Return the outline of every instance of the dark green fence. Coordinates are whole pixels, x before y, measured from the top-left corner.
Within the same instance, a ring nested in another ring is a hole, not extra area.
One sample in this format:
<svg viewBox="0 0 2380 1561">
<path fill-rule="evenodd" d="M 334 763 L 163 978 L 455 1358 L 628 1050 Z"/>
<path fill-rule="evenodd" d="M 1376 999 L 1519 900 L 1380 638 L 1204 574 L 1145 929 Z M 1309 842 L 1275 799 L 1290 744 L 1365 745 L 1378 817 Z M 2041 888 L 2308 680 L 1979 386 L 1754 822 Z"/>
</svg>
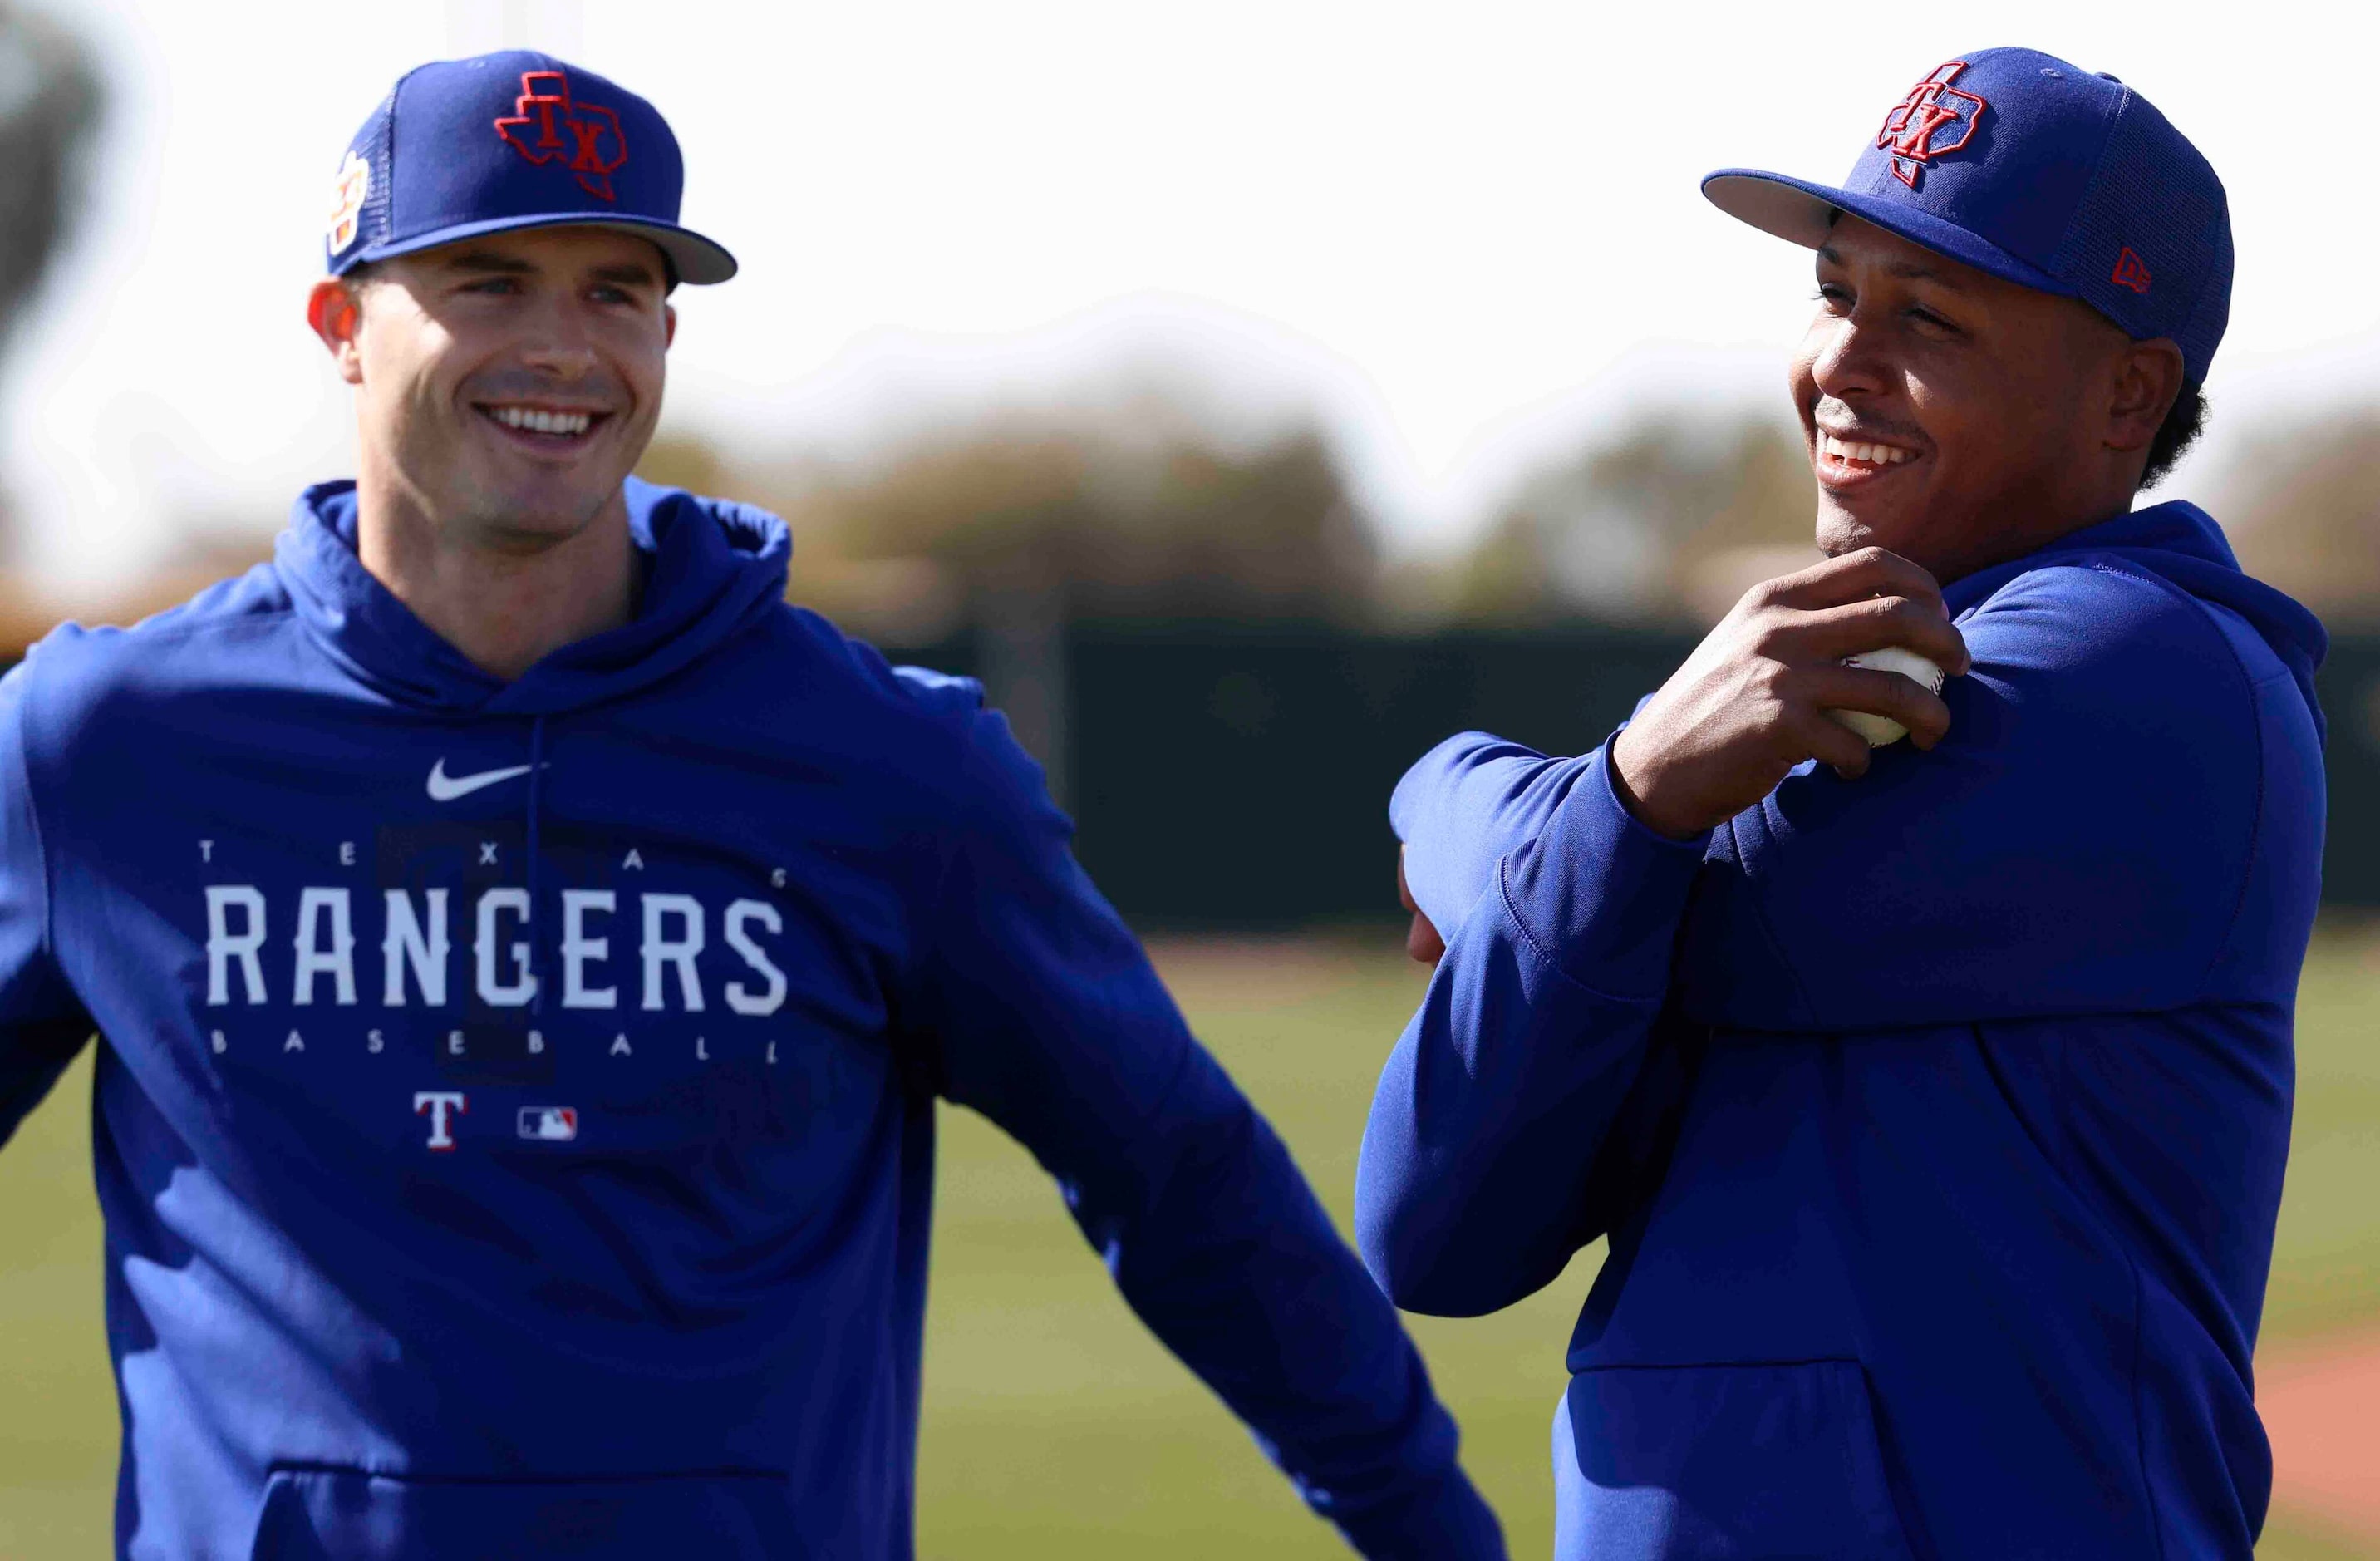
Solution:
<svg viewBox="0 0 2380 1561">
<path fill-rule="evenodd" d="M 1062 747 L 1056 784 L 1079 824 L 1079 858 L 1115 904 L 1141 926 L 1258 928 L 1393 912 L 1393 841 L 1384 813 L 1390 787 L 1411 761 L 1445 736 L 1475 726 L 1558 753 L 1590 749 L 1680 662 L 1694 641 L 1689 634 L 1585 629 L 1507 635 L 1470 632 L 1415 638 L 1365 636 L 1330 628 L 1237 624 L 1075 625 L 1057 658 L 1063 687 L 1035 695 L 1062 713 L 1036 745 Z M 2331 813 L 2325 890 L 2335 903 L 2380 907 L 2380 640 L 2339 642 L 2321 680 L 2331 724 Z M 1003 658 L 958 643 L 905 656 L 951 671 L 991 673 Z"/>
</svg>

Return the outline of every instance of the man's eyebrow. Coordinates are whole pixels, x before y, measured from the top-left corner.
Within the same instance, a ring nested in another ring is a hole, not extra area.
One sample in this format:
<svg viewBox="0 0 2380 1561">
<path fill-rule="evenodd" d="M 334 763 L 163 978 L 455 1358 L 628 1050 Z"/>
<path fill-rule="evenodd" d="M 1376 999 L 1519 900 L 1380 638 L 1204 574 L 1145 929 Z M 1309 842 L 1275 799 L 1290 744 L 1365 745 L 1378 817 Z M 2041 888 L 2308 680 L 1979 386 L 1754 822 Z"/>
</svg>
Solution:
<svg viewBox="0 0 2380 1561">
<path fill-rule="evenodd" d="M 590 279 L 601 282 L 654 287 L 661 286 L 661 278 L 654 269 L 638 262 L 615 262 L 593 267 L 588 274 Z"/>
<path fill-rule="evenodd" d="M 1961 280 L 1951 273 L 1923 262 L 1897 259 L 1885 266 L 1887 274 L 1898 279 L 1931 281 L 1954 288 L 1962 287 Z M 1840 252 L 1831 245 L 1821 245 L 1815 251 L 1819 259 L 1838 266 L 1845 263 Z"/>
<path fill-rule="evenodd" d="M 1887 266 L 1888 273 L 1897 278 L 1915 280 L 1927 280 L 1956 288 L 1962 285 L 1954 274 L 1927 263 L 1910 261 L 1895 261 Z"/>
<path fill-rule="evenodd" d="M 517 275 L 533 274 L 537 268 L 528 262 L 491 250 L 466 250 L 446 258 L 443 263 L 448 270 L 482 274 Z"/>
</svg>

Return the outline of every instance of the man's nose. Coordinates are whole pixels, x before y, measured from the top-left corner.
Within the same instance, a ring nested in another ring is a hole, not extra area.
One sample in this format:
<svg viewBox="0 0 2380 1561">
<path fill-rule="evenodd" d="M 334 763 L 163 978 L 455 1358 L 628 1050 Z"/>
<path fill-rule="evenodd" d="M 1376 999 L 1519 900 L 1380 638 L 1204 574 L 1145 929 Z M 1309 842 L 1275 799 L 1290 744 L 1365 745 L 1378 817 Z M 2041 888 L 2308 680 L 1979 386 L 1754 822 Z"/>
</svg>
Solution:
<svg viewBox="0 0 2380 1561">
<path fill-rule="evenodd" d="M 558 335 L 529 345 L 523 353 L 524 366 L 565 379 L 575 379 L 586 375 L 595 368 L 598 360 L 592 349 L 582 342 L 572 341 Z"/>
<path fill-rule="evenodd" d="M 1885 387 L 1887 377 L 1876 332 L 1864 326 L 1854 316 L 1835 320 L 1812 360 L 1811 373 L 1821 394 L 1834 399 L 1877 392 Z"/>
</svg>

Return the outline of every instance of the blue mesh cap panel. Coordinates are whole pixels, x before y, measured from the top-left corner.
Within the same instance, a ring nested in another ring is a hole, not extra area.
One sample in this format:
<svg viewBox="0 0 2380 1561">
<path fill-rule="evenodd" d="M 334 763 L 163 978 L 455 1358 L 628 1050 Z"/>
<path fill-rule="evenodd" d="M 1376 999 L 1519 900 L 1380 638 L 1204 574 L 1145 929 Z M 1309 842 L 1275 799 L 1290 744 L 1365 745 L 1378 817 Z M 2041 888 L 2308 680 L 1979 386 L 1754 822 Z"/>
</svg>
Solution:
<svg viewBox="0 0 2380 1561">
<path fill-rule="evenodd" d="M 2197 301 L 2174 339 L 2184 354 L 2186 377 L 2191 385 L 2202 384 L 2228 325 L 2228 306 L 2234 265 L 2234 254 L 2227 212 L 2211 246 L 2218 254 L 2208 281 L 2202 286 Z"/>
<path fill-rule="evenodd" d="M 2203 382 L 2228 320 L 2232 255 L 2226 194 L 2213 168 L 2149 101 L 2129 91 L 2099 168 L 2049 268 L 2070 281 L 2082 297 L 2136 339 L 2171 337 L 2184 352 L 2186 376 L 2193 383 Z"/>
</svg>

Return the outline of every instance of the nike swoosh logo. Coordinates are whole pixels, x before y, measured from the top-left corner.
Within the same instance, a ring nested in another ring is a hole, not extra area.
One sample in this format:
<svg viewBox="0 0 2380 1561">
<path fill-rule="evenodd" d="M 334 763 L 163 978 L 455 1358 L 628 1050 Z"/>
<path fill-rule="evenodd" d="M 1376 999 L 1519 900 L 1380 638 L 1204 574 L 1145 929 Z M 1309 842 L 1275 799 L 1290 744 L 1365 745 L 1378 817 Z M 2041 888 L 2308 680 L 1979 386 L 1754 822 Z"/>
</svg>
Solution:
<svg viewBox="0 0 2380 1561">
<path fill-rule="evenodd" d="M 528 774 L 533 766 L 525 764 L 496 769 L 462 776 L 447 776 L 443 757 L 433 766 L 427 782 L 428 794 L 432 800 L 442 802 L 455 799 L 497 783 Z"/>
</svg>

